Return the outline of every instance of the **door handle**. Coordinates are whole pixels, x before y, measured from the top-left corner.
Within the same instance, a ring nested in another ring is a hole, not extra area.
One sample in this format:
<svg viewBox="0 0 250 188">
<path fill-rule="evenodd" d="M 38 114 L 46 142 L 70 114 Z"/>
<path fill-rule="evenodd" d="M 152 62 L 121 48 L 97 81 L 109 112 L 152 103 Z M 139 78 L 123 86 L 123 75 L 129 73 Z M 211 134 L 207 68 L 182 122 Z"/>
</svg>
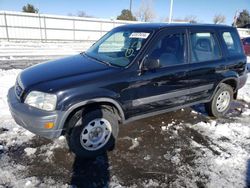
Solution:
<svg viewBox="0 0 250 188">
<path fill-rule="evenodd" d="M 158 84 L 157 82 L 152 85 L 154 86 L 159 86 L 159 82 Z"/>
<path fill-rule="evenodd" d="M 215 72 L 219 73 L 224 72 L 228 69 L 227 68 L 225 65 L 220 65 L 219 67 L 215 69 Z"/>
<path fill-rule="evenodd" d="M 176 78 L 181 78 L 187 76 L 187 72 L 180 72 L 182 73 L 177 73 L 173 75 L 174 80 Z"/>
<path fill-rule="evenodd" d="M 223 65 L 221 68 L 224 70 L 228 69 L 227 68 L 227 66 Z"/>
</svg>

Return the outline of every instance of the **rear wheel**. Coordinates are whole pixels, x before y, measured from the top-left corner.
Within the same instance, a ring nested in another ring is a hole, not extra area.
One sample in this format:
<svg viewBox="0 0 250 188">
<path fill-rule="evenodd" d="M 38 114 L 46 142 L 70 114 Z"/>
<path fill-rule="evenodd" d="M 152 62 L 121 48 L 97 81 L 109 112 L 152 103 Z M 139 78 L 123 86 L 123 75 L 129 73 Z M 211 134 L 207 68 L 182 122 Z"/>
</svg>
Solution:
<svg viewBox="0 0 250 188">
<path fill-rule="evenodd" d="M 223 116 L 227 113 L 230 108 L 231 103 L 233 99 L 233 91 L 232 87 L 226 84 L 222 83 L 219 88 L 216 92 L 213 98 L 210 102 L 205 104 L 205 108 L 207 112 L 210 116 L 218 117 L 222 117 Z"/>
<path fill-rule="evenodd" d="M 68 136 L 68 141 L 70 149 L 74 152 L 77 156 L 85 158 L 90 158 L 95 157 L 104 153 L 109 149 L 113 148 L 116 139 L 118 135 L 118 120 L 117 116 L 113 112 L 108 109 L 104 108 L 99 108 L 101 109 L 96 109 L 86 113 L 86 114 L 81 113 L 80 116 L 77 112 L 70 120 L 69 124 L 73 125 L 71 132 Z"/>
</svg>

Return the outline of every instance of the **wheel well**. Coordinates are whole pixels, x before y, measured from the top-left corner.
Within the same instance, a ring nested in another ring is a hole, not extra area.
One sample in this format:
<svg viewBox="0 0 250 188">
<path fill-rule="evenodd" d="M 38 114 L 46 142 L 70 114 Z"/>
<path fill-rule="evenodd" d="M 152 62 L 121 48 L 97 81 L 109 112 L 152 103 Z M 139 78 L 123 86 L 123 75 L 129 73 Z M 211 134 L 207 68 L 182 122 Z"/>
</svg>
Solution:
<svg viewBox="0 0 250 188">
<path fill-rule="evenodd" d="M 236 80 L 232 79 L 229 79 L 222 82 L 223 83 L 224 83 L 232 87 L 234 92 L 235 92 L 237 88 L 237 84 Z"/>
<path fill-rule="evenodd" d="M 73 127 L 69 127 L 68 122 L 69 124 L 70 119 L 74 116 L 75 113 L 79 112 L 83 113 L 89 111 L 91 111 L 95 109 L 101 108 L 105 108 L 109 110 L 118 115 L 118 119 L 120 124 L 123 120 L 121 112 L 119 111 L 115 105 L 109 102 L 93 102 L 95 103 L 91 103 L 80 106 L 75 109 L 71 112 L 70 113 L 66 119 L 63 126 L 64 127 L 64 131 L 63 134 L 66 134 L 64 133 L 68 131 Z"/>
</svg>

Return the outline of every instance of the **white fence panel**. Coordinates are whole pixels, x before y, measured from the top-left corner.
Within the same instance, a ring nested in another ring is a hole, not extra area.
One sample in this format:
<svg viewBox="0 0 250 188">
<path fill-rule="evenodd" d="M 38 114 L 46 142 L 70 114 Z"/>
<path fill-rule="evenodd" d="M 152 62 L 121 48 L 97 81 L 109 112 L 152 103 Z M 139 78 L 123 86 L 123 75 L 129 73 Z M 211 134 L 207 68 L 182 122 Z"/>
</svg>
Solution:
<svg viewBox="0 0 250 188">
<path fill-rule="evenodd" d="M 0 34 L 1 38 L 7 38 L 6 31 L 6 29 L 5 28 L 1 28 L 0 26 Z"/>
<path fill-rule="evenodd" d="M 97 40 L 107 32 L 115 27 L 125 24 L 132 23 L 137 23 L 139 22 L 126 21 L 114 20 L 91 18 L 84 18 L 78 17 L 64 16 L 41 14 L 23 13 L 19 12 L 5 11 L 0 11 L 0 40 L 39 40 L 43 42 L 60 41 L 72 41 L 88 41 L 92 42 Z M 238 31 L 241 37 L 245 37 L 250 36 L 250 29 L 244 29 L 238 28 Z"/>
<path fill-rule="evenodd" d="M 39 40 L 41 39 L 40 34 L 38 29 L 28 28 L 8 28 L 8 33 L 10 37 L 10 38 L 15 39 L 21 39 L 19 40 L 23 39 L 24 40 L 28 38 L 31 40 Z"/>
<path fill-rule="evenodd" d="M 42 14 L 25 13 L 8 11 L 0 11 L 0 40 L 39 40 L 43 42 L 58 41 L 95 41 L 107 32 L 117 26 L 130 23 L 136 23 L 138 22 L 123 21 L 103 19 L 90 18 L 86 18 L 66 16 L 62 16 Z"/>
<path fill-rule="evenodd" d="M 65 20 L 50 18 L 46 18 L 46 28 L 50 28 L 65 29 L 73 29 L 73 20 Z"/>
<path fill-rule="evenodd" d="M 0 14 L 0 24 L 1 26 L 5 26 L 4 14 Z"/>
</svg>

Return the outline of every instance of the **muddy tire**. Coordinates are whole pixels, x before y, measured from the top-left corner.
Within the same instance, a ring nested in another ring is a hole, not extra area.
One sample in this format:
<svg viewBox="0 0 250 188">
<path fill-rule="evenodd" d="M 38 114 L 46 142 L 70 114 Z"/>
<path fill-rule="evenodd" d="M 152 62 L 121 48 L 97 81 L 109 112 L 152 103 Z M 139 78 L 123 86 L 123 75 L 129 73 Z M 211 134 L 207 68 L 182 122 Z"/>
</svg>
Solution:
<svg viewBox="0 0 250 188">
<path fill-rule="evenodd" d="M 118 135 L 118 129 L 119 127 L 117 115 L 110 110 L 105 108 L 101 108 L 99 109 L 95 109 L 84 114 L 84 112 L 80 111 L 78 112 L 70 119 L 69 124 L 73 127 L 67 136 L 68 143 L 70 150 L 76 154 L 76 156 L 83 158 L 93 158 L 98 156 L 113 148 L 114 148 L 115 141 Z"/>
<path fill-rule="evenodd" d="M 205 104 L 205 108 L 209 116 L 218 117 L 223 117 L 228 111 L 230 109 L 231 103 L 233 99 L 233 91 L 232 87 L 226 84 L 222 83 L 221 85 L 220 83 L 219 89 L 218 89 L 210 102 Z"/>
</svg>

